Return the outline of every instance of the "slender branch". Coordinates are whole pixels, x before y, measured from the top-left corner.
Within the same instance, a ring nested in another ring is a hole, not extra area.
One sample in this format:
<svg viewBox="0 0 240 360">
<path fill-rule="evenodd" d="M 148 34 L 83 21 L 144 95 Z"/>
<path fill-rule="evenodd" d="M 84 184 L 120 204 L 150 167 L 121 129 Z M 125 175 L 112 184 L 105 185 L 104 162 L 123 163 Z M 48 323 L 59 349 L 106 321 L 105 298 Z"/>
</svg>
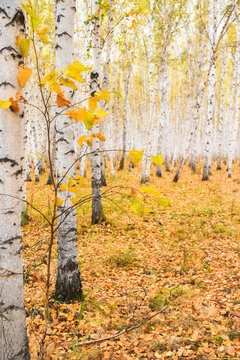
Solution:
<svg viewBox="0 0 240 360">
<path fill-rule="evenodd" d="M 113 335 L 103 338 L 94 340 L 86 341 L 79 344 L 78 345 L 78 346 L 82 346 L 94 344 L 99 343 L 113 339 L 120 337 L 120 336 L 130 332 L 131 331 L 135 330 L 146 324 L 146 323 L 154 318 L 160 314 L 164 312 L 168 309 L 172 296 L 173 291 L 179 286 L 177 286 L 171 290 L 170 293 L 168 300 L 168 303 L 159 311 L 148 317 L 147 317 L 136 325 L 135 325 Z"/>
<path fill-rule="evenodd" d="M 39 210 L 26 200 L 20 198 L 9 194 L 1 194 L 0 192 L 0 196 L 6 196 L 16 199 L 25 203 L 31 207 L 31 208 L 37 212 L 47 221 L 50 226 L 51 224 L 51 223 L 47 217 Z"/>
</svg>

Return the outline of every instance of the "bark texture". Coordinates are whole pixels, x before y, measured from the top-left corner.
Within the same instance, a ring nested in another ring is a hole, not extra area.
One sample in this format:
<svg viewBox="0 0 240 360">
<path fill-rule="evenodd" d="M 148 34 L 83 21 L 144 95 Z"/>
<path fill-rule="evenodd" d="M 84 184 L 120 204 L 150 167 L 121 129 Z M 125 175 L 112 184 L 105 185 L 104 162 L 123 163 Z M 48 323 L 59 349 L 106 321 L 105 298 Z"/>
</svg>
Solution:
<svg viewBox="0 0 240 360">
<path fill-rule="evenodd" d="M 58 188 L 58 195 L 64 202 L 62 206 L 58 208 L 58 266 L 55 296 L 62 301 L 68 301 L 72 299 L 82 299 L 82 292 L 77 254 L 77 237 L 76 214 L 75 210 L 68 211 L 72 205 L 70 198 L 74 197 L 73 193 L 67 191 L 63 192 Z M 58 71 L 72 63 L 74 59 L 74 38 L 74 21 L 76 9 L 75 0 L 64 0 L 57 2 L 56 15 L 56 67 Z M 72 166 L 75 158 L 74 143 L 74 129 L 72 125 L 72 121 L 69 117 L 59 115 L 56 119 L 56 154 L 57 180 L 58 184 L 67 184 L 66 178 L 61 182 L 63 173 L 67 173 L 68 178 L 74 177 L 74 166 Z M 71 101 L 73 97 L 73 92 L 66 87 L 65 90 L 66 97 Z"/>
<path fill-rule="evenodd" d="M 23 206 L 21 199 L 25 198 L 24 189 L 24 184 L 25 174 L 23 170 L 25 166 L 24 149 L 25 136 L 24 129 L 24 114 L 22 110 L 18 115 L 9 109 L 0 111 L 0 360 L 26 360 L 30 359 L 28 347 L 27 334 L 25 319 L 23 284 L 23 276 L 21 222 L 21 213 Z M 24 36 L 25 30 L 25 21 L 24 16 L 20 8 L 20 2 L 16 0 L 9 1 L 5 0 L 0 0 L 0 99 L 7 99 L 14 96 L 19 89 L 17 74 L 19 64 L 22 63 L 22 57 L 16 45 L 16 37 L 19 35 Z M 8 194 L 14 196 L 10 198 Z"/>
<path fill-rule="evenodd" d="M 100 146 L 100 140 L 95 137 L 92 147 L 91 165 L 92 167 L 92 224 L 100 223 L 105 219 L 102 206 L 101 176 L 101 169 Z M 95 91 L 100 91 L 100 87 L 99 84 L 100 80 L 101 62 L 100 31 L 99 4 L 97 0 L 93 0 L 93 13 L 96 14 L 93 19 L 92 42 L 93 71 L 91 74 L 90 86 L 91 96 L 94 96 Z M 92 128 L 94 133 L 99 133 L 99 123 Z"/>
</svg>

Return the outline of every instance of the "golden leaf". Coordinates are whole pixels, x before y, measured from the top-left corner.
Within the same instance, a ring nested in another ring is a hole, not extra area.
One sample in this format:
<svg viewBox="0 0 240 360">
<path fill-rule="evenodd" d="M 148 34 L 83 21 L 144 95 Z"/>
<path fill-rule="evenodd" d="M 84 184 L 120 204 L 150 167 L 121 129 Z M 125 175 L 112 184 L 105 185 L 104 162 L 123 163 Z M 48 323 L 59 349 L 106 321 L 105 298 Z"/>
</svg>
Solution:
<svg viewBox="0 0 240 360">
<path fill-rule="evenodd" d="M 76 203 L 77 205 L 78 199 L 74 198 L 70 198 L 70 200 L 75 207 Z"/>
<path fill-rule="evenodd" d="M 150 159 L 157 165 L 161 166 L 163 163 L 163 158 L 161 154 L 160 154 L 156 156 L 154 156 Z"/>
<path fill-rule="evenodd" d="M 61 84 L 71 88 L 74 90 L 77 90 L 77 87 L 75 83 L 71 80 L 70 79 L 61 77 L 59 80 L 59 81 Z"/>
<path fill-rule="evenodd" d="M 61 191 L 66 191 L 68 187 L 66 184 L 61 184 L 60 187 L 59 187 Z"/>
<path fill-rule="evenodd" d="M 24 65 L 20 65 L 19 69 L 18 70 L 18 78 L 21 88 L 24 88 L 26 84 L 26 83 L 31 75 L 32 75 L 33 70 L 30 68 L 25 67 Z"/>
<path fill-rule="evenodd" d="M 61 198 L 57 197 L 56 200 L 56 202 L 59 207 L 62 206 L 63 202 L 64 202 Z"/>
<path fill-rule="evenodd" d="M 76 194 L 77 193 L 77 189 L 76 186 L 71 186 L 73 187 L 69 187 L 69 192 L 75 193 Z"/>
<path fill-rule="evenodd" d="M 0 109 L 7 109 L 8 108 L 12 105 L 11 101 L 7 100 L 8 101 L 4 101 L 0 100 Z"/>
<path fill-rule="evenodd" d="M 143 156 L 144 150 L 140 151 L 138 151 L 134 149 L 133 151 L 129 151 L 129 155 L 128 156 L 136 166 L 137 166 L 140 161 L 141 161 Z"/>
<path fill-rule="evenodd" d="M 93 97 L 88 100 L 88 105 L 90 110 L 95 111 L 97 109 L 98 105 L 96 97 Z"/>
<path fill-rule="evenodd" d="M 87 138 L 87 136 L 86 135 L 82 135 L 78 140 L 78 144 L 81 146 L 83 146 L 83 142 L 86 142 Z"/>
<path fill-rule="evenodd" d="M 105 110 L 102 109 L 100 109 L 96 111 L 96 115 L 99 117 L 102 117 L 109 116 L 109 112 L 108 114 Z"/>
</svg>

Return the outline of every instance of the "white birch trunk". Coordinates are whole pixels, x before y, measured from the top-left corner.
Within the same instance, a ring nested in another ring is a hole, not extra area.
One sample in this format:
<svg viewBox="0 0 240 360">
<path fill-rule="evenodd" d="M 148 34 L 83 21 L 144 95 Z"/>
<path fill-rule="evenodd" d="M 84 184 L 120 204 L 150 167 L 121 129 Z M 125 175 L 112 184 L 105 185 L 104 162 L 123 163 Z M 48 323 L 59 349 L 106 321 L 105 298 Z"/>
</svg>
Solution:
<svg viewBox="0 0 240 360">
<path fill-rule="evenodd" d="M 16 114 L 9 109 L 0 111 L 0 360 L 7 360 L 13 359 L 18 360 L 23 360 L 30 359 L 28 348 L 27 333 L 26 329 L 24 305 L 23 280 L 22 246 L 21 225 L 21 213 L 23 206 L 21 199 L 25 198 L 24 189 L 24 170 L 25 165 L 24 150 L 24 136 L 25 138 L 23 112 Z M 24 16 L 20 8 L 20 1 L 14 0 L 10 2 L 6 0 L 0 0 L 0 14 L 1 18 L 0 29 L 0 99 L 7 99 L 14 96 L 16 91 L 20 91 L 17 76 L 18 66 L 22 61 L 22 57 L 16 45 L 16 37 L 21 34 L 23 37 L 25 30 L 25 23 Z M 13 196 L 11 198 L 7 196 L 8 194 Z"/>
<path fill-rule="evenodd" d="M 216 61 L 216 55 L 215 51 L 216 43 L 216 0 L 211 0 L 209 5 L 211 15 L 209 21 L 209 36 L 210 40 L 209 45 L 209 62 L 212 66 L 209 78 L 208 89 L 208 102 L 207 117 L 205 127 L 204 150 L 204 158 L 203 173 L 202 180 L 205 181 L 209 179 L 209 169 L 211 165 L 211 141 L 212 127 L 214 116 L 214 103 L 215 83 Z"/>
<path fill-rule="evenodd" d="M 148 121 L 147 144 L 147 148 L 146 148 L 142 163 L 142 170 L 141 183 L 145 183 L 149 181 L 150 174 L 151 158 L 153 155 L 153 141 L 152 137 L 157 131 L 157 124 L 155 114 L 155 104 L 156 100 L 157 90 L 154 85 L 155 85 L 155 67 L 153 59 L 154 51 L 154 32 L 153 34 L 154 26 L 154 20 L 152 16 L 153 10 L 153 0 L 151 4 L 150 14 L 148 22 L 148 27 L 149 31 L 148 38 L 148 59 L 149 75 L 148 73 L 149 79 L 149 91 L 150 101 L 148 115 Z"/>
<path fill-rule="evenodd" d="M 234 156 L 234 150 L 235 150 L 238 131 L 239 123 L 239 112 L 240 98 L 239 100 L 240 94 L 240 27 L 238 23 L 237 26 L 237 40 L 235 58 L 234 63 L 235 77 L 233 74 L 232 94 L 230 102 L 230 109 L 232 110 L 233 107 L 233 111 L 230 111 L 230 126 L 229 149 L 228 170 L 228 178 L 231 178 L 232 174 L 232 164 Z M 234 109 L 234 99 L 235 87 L 237 88 L 236 93 L 236 100 L 235 107 Z M 235 108 L 236 109 L 236 110 L 234 113 Z"/>
<path fill-rule="evenodd" d="M 225 120 L 225 98 L 224 83 L 226 67 L 226 50 L 225 37 L 223 40 L 222 61 L 222 67 L 220 91 L 220 114 L 218 127 L 217 136 L 217 170 L 221 170 L 221 158 L 223 154 L 223 128 Z"/>
<path fill-rule="evenodd" d="M 100 147 L 100 140 L 95 137 L 92 147 L 91 152 L 94 152 L 91 156 L 92 176 L 92 223 L 95 224 L 101 222 L 105 219 L 102 206 L 101 176 L 101 170 Z M 100 23 L 99 4 L 98 0 L 93 0 L 93 14 L 95 15 L 93 20 L 92 41 L 92 48 L 93 70 L 91 74 L 90 85 L 91 96 L 94 96 L 95 91 L 100 91 L 99 83 L 100 79 L 101 65 L 101 57 L 100 34 Z M 99 123 L 92 128 L 94 133 L 99 133 Z"/>
<path fill-rule="evenodd" d="M 66 218 L 66 210 L 72 206 L 70 199 L 74 194 L 67 191 L 62 192 L 58 187 L 58 197 L 64 200 L 63 206 L 58 207 L 58 268 L 55 294 L 60 300 L 81 299 L 82 295 L 81 285 L 77 253 L 77 239 L 76 210 L 70 211 Z M 74 59 L 74 21 L 76 9 L 75 0 L 64 0 L 57 2 L 56 19 L 56 69 L 59 70 L 71 64 Z M 60 115 L 56 117 L 56 154 L 57 182 L 61 181 L 63 174 L 66 173 L 69 178 L 74 177 L 74 166 L 72 166 L 74 162 L 74 129 L 72 125 L 72 120 L 66 116 Z M 66 87 L 64 92 L 71 101 L 73 96 L 73 91 Z M 66 177 L 61 183 L 67 184 Z"/>
</svg>

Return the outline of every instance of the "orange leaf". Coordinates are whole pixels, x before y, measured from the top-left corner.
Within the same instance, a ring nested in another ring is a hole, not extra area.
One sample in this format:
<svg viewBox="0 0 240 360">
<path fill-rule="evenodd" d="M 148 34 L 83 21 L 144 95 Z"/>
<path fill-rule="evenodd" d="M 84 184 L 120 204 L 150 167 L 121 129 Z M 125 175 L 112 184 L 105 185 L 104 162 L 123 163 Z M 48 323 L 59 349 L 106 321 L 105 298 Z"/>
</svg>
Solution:
<svg viewBox="0 0 240 360">
<path fill-rule="evenodd" d="M 20 65 L 19 69 L 18 70 L 18 78 L 21 88 L 24 88 L 26 84 L 26 83 L 31 75 L 33 71 L 31 68 L 28 68 L 23 65 Z"/>
<path fill-rule="evenodd" d="M 69 110 L 66 112 L 66 116 L 67 115 L 72 118 L 76 121 L 79 121 L 79 114 L 78 110 Z"/>
<path fill-rule="evenodd" d="M 57 98 L 56 102 L 59 107 L 68 106 L 72 104 L 65 98 L 64 93 L 62 90 L 61 92 L 57 94 Z"/>
<path fill-rule="evenodd" d="M 16 113 L 18 113 L 20 110 L 18 103 L 11 97 L 10 99 L 9 97 L 9 101 L 11 101 L 11 106 L 10 108 Z"/>
<path fill-rule="evenodd" d="M 102 134 L 98 133 L 94 133 L 93 136 L 94 136 L 100 140 L 101 141 L 105 141 L 106 139 Z"/>
<path fill-rule="evenodd" d="M 63 91 L 62 90 L 59 83 L 57 81 L 54 86 L 54 89 L 53 90 L 58 94 L 59 94 Z"/>
<path fill-rule="evenodd" d="M 104 119 L 95 115 L 93 125 L 95 125 L 103 121 L 104 121 Z"/>
<path fill-rule="evenodd" d="M 21 93 L 20 92 L 16 92 L 16 96 L 15 94 L 17 100 L 20 101 L 25 100 L 25 99 Z"/>
<path fill-rule="evenodd" d="M 90 138 L 86 140 L 87 144 L 90 146 L 92 146 L 93 138 L 94 137 L 93 134 L 88 137 Z"/>
</svg>

